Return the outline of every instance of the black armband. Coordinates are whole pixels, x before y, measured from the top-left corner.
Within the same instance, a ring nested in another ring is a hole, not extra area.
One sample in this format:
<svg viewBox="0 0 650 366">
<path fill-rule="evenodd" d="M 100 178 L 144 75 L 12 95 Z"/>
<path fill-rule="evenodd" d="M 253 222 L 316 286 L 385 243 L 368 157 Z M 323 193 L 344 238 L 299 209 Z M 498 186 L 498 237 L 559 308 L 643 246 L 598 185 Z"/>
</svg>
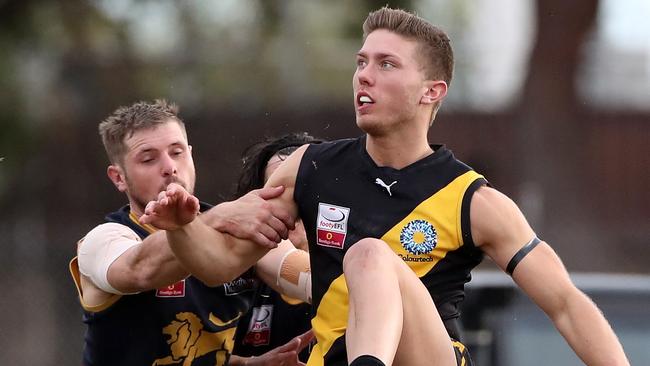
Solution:
<svg viewBox="0 0 650 366">
<path fill-rule="evenodd" d="M 514 270 L 521 260 L 533 249 L 542 241 L 536 236 L 534 238 L 520 249 L 511 259 L 507 265 L 506 271 L 511 277 Z"/>
</svg>

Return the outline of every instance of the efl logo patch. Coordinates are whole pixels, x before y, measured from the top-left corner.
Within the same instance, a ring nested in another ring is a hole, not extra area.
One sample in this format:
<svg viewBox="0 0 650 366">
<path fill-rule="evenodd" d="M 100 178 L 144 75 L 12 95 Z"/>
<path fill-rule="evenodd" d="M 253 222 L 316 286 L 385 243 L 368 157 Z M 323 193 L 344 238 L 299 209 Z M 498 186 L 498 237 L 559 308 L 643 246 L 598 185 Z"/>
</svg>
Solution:
<svg viewBox="0 0 650 366">
<path fill-rule="evenodd" d="M 156 297 L 185 297 L 185 280 L 182 280 L 174 284 L 156 290 Z"/>
<path fill-rule="evenodd" d="M 260 305 L 262 306 L 253 308 L 253 312 L 247 333 L 243 341 L 244 344 L 250 344 L 254 346 L 268 345 L 270 343 L 271 323 L 273 311 L 273 305 Z"/>
<path fill-rule="evenodd" d="M 347 226 L 350 210 L 349 208 L 323 203 L 319 203 L 319 206 L 317 222 L 317 244 L 324 246 L 342 249 L 344 245 L 345 238 L 347 233 Z"/>
</svg>

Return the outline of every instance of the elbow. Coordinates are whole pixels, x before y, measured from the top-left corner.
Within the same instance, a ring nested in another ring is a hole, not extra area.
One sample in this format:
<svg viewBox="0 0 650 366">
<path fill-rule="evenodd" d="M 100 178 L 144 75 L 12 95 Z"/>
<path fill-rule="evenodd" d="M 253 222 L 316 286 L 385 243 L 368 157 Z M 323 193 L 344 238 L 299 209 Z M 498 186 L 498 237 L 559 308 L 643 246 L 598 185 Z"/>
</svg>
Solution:
<svg viewBox="0 0 650 366">
<path fill-rule="evenodd" d="M 218 271 L 213 271 L 205 273 L 197 274 L 192 275 L 197 278 L 209 287 L 216 287 L 232 281 L 236 279 L 239 275 L 239 273 Z"/>
</svg>

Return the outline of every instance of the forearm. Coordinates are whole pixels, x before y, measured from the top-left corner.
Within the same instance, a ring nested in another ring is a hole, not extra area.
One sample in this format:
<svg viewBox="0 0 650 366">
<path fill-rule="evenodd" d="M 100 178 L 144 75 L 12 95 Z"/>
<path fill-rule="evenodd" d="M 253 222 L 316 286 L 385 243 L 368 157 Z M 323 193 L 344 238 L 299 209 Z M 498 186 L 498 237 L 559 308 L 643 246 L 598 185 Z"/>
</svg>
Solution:
<svg viewBox="0 0 650 366">
<path fill-rule="evenodd" d="M 187 270 L 210 286 L 215 286 L 230 281 L 238 276 L 256 263 L 268 250 L 251 242 L 237 239 L 227 234 L 220 233 L 208 226 L 200 220 L 196 220 L 176 230 L 167 230 L 167 238 L 174 254 Z"/>
<path fill-rule="evenodd" d="M 565 310 L 556 315 L 551 315 L 553 322 L 575 352 L 587 365 L 630 365 L 618 339 L 602 313 L 590 299 L 579 290 L 575 293 L 568 297 Z"/>
<path fill-rule="evenodd" d="M 156 232 L 145 239 L 142 244 L 138 245 L 130 256 L 129 262 L 129 267 L 132 273 L 129 277 L 133 279 L 134 291 L 143 291 L 158 288 L 172 284 L 181 280 L 190 274 L 183 266 L 175 256 L 167 242 L 167 238 L 163 232 Z"/>
</svg>

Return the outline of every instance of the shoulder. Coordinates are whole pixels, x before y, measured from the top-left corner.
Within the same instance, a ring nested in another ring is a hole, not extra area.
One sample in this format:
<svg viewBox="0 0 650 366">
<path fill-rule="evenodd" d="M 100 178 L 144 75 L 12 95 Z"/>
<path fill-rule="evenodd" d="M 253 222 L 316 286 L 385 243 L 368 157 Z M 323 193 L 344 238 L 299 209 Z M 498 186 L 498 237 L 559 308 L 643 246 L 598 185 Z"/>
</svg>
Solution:
<svg viewBox="0 0 650 366">
<path fill-rule="evenodd" d="M 119 223 L 107 222 L 109 223 L 104 223 L 97 226 L 88 232 L 79 242 L 79 251 L 83 248 L 87 248 L 98 245 L 104 245 L 118 239 L 134 240 L 132 241 L 140 242 L 141 240 L 137 233 L 127 226 Z"/>
<path fill-rule="evenodd" d="M 488 186 L 480 186 L 472 196 L 470 208 L 470 215 L 472 236 L 476 245 L 481 247 L 488 255 L 498 263 L 506 258 L 499 258 L 503 255 L 506 257 L 526 243 L 534 234 L 523 214 L 515 202 L 509 197 L 495 189 Z"/>
</svg>

